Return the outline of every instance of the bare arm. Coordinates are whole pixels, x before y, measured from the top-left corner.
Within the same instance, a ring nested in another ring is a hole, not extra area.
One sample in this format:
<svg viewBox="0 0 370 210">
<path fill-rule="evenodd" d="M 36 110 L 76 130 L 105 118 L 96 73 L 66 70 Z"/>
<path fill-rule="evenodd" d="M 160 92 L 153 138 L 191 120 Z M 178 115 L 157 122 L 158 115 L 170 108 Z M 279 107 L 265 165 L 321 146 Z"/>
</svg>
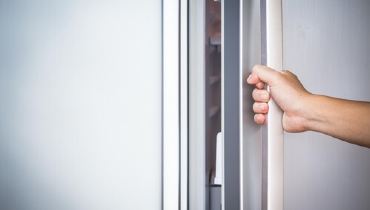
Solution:
<svg viewBox="0 0 370 210">
<path fill-rule="evenodd" d="M 295 75 L 288 71 L 279 72 L 264 66 L 257 65 L 253 68 L 251 76 L 248 79 L 248 83 L 256 85 L 256 89 L 253 92 L 253 97 L 256 102 L 253 107 L 255 114 L 255 121 L 260 124 L 264 122 L 265 118 L 264 114 L 268 112 L 268 102 L 271 96 L 284 112 L 283 117 L 283 127 L 288 132 L 301 132 L 310 130 L 320 132 L 348 142 L 368 147 L 370 148 L 370 102 L 353 101 L 312 94 L 306 90 Z M 263 89 L 264 84 L 270 85 L 270 93 Z"/>
<path fill-rule="evenodd" d="M 353 101 L 318 95 L 312 95 L 312 98 L 310 99 L 308 105 L 313 108 L 307 111 L 306 115 L 307 121 L 307 126 L 309 130 L 316 131 L 327 134 L 336 138 L 344 140 L 348 142 L 368 147 L 370 148 L 370 103 L 368 102 Z"/>
</svg>

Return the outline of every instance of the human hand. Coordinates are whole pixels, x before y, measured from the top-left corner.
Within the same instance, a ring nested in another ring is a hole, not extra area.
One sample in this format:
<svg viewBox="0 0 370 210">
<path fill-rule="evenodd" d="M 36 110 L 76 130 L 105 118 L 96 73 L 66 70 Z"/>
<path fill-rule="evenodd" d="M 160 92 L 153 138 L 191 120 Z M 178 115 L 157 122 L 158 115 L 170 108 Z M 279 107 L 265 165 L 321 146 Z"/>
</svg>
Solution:
<svg viewBox="0 0 370 210">
<path fill-rule="evenodd" d="M 307 91 L 295 75 L 289 71 L 278 72 L 268 67 L 260 65 L 255 65 L 252 70 L 252 73 L 247 80 L 248 83 L 256 86 L 252 94 L 254 101 L 253 109 L 255 113 L 254 120 L 256 123 L 261 124 L 265 121 L 265 114 L 268 113 L 268 102 L 272 96 L 273 99 L 284 112 L 283 117 L 283 129 L 289 132 L 302 132 L 308 130 L 307 125 L 307 121 L 306 110 L 310 108 L 308 104 L 309 99 L 312 94 Z M 265 84 L 269 85 L 270 93 L 266 90 L 263 89 Z"/>
</svg>

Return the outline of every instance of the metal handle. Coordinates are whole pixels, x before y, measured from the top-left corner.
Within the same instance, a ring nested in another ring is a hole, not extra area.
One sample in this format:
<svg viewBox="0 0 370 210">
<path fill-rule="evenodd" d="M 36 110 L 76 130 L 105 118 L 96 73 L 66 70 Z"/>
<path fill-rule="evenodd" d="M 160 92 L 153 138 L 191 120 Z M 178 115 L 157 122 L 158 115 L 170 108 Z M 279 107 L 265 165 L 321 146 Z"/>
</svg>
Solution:
<svg viewBox="0 0 370 210">
<path fill-rule="evenodd" d="M 282 116 L 283 112 L 273 100 L 270 100 L 269 105 L 269 112 L 267 115 L 266 121 L 262 127 L 262 199 L 262 210 L 283 210 L 283 189 L 284 137 L 282 122 Z M 270 67 L 278 71 L 282 71 L 282 0 L 261 0 L 261 37 L 262 45 L 261 52 L 262 64 Z M 269 92 L 269 87 L 266 88 Z"/>
</svg>

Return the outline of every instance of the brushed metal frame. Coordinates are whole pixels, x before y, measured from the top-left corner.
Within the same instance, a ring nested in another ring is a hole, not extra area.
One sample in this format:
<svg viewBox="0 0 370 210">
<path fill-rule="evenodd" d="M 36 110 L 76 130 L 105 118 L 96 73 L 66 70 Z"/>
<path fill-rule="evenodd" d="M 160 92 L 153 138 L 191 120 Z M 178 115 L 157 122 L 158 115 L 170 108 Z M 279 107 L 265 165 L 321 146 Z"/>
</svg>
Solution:
<svg viewBox="0 0 370 210">
<path fill-rule="evenodd" d="M 270 100 L 269 105 L 269 113 L 267 114 L 266 121 L 262 127 L 262 200 L 262 210 L 283 210 L 283 196 L 284 148 L 284 133 L 282 123 L 282 116 L 283 112 L 273 100 Z M 261 0 L 261 37 L 262 45 L 261 52 L 262 64 L 270 67 L 278 71 L 282 71 L 282 60 L 283 56 L 282 45 L 282 0 Z M 269 91 L 269 87 L 265 88 Z"/>
<path fill-rule="evenodd" d="M 189 159 L 188 161 L 189 154 L 189 67 L 189 48 L 189 26 L 188 22 L 189 8 L 189 4 L 188 0 L 181 0 L 180 3 L 180 209 L 187 210 L 189 203 Z"/>
<path fill-rule="evenodd" d="M 205 106 L 205 88 L 206 84 L 205 71 L 205 48 L 206 44 L 205 33 L 205 13 L 206 9 L 205 5 L 205 1 L 193 0 L 189 0 L 189 209 L 206 209 L 206 193 L 205 164 L 206 151 L 205 144 L 206 129 L 205 126 L 206 119 Z"/>
</svg>

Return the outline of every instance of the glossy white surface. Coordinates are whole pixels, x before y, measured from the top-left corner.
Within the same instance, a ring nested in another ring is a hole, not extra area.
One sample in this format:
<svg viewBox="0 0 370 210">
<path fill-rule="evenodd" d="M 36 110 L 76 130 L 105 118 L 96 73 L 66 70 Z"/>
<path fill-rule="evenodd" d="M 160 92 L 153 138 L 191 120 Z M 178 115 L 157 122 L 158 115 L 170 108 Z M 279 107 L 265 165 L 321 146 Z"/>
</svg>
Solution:
<svg viewBox="0 0 370 210">
<path fill-rule="evenodd" d="M 262 207 L 263 210 L 282 210 L 284 197 L 283 189 L 284 177 L 284 133 L 282 123 L 282 117 L 283 113 L 279 106 L 273 100 L 269 100 L 269 111 L 266 117 L 266 120 L 262 127 Z M 262 27 L 262 31 L 266 30 L 266 37 L 261 37 L 262 41 L 266 39 L 266 65 L 278 71 L 282 71 L 283 59 L 283 45 L 282 4 L 282 0 L 266 0 L 266 14 L 261 14 L 261 18 L 265 15 L 266 19 L 266 28 Z M 266 88 L 269 92 L 269 87 Z"/>
<path fill-rule="evenodd" d="M 161 13 L 161 1 L 157 0 L 137 1 L 119 0 L 73 1 L 54 0 L 46 1 L 17 1 L 1 1 L 0 6 L 0 175 L 0 209 L 33 210 L 67 209 L 71 210 L 92 209 L 161 209 Z"/>
<path fill-rule="evenodd" d="M 180 110 L 179 80 L 180 76 L 179 65 L 180 65 L 179 54 L 180 49 L 179 46 L 179 1 L 165 0 L 163 2 L 163 209 L 168 210 L 177 209 L 179 206 L 179 201 L 180 182 L 179 178 L 180 174 L 180 127 L 179 125 L 180 121 L 179 108 Z"/>
<path fill-rule="evenodd" d="M 313 93 L 356 100 L 370 101 L 369 83 L 370 75 L 370 44 L 369 40 L 370 34 L 370 2 L 366 0 L 347 1 L 343 0 L 330 0 L 326 1 L 314 0 L 310 1 L 302 0 L 283 0 L 284 45 L 284 59 L 283 68 L 288 69 L 297 74 L 306 89 Z M 334 209 L 338 210 L 355 209 L 369 209 L 370 203 L 370 150 L 346 143 L 328 136 L 319 133 L 307 132 L 299 134 L 291 134 L 285 133 L 284 192 L 284 209 L 289 210 Z"/>
</svg>

